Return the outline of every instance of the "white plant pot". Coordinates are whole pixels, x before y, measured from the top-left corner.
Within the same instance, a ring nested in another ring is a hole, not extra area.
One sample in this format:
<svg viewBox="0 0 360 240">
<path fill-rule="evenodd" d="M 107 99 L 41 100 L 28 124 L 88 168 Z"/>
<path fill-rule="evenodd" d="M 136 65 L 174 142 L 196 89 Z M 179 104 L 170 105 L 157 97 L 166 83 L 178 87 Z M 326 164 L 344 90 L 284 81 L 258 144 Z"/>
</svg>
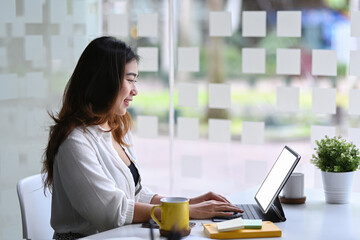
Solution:
<svg viewBox="0 0 360 240">
<path fill-rule="evenodd" d="M 337 204 L 349 203 L 351 194 L 354 176 L 354 172 L 323 172 L 322 170 L 322 176 L 323 184 L 325 195 L 326 202 L 331 203 L 339 203 Z"/>
</svg>

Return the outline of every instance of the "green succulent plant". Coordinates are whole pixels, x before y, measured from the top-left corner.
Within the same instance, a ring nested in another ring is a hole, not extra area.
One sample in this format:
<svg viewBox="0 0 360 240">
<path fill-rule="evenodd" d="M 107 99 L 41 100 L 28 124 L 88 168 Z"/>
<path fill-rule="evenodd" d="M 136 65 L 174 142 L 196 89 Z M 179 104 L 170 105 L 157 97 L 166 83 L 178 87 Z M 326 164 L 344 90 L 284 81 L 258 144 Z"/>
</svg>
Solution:
<svg viewBox="0 0 360 240">
<path fill-rule="evenodd" d="M 348 172 L 355 171 L 360 168 L 360 154 L 359 150 L 352 142 L 348 142 L 340 137 L 336 137 L 330 138 L 326 135 L 325 138 L 320 140 L 316 140 L 317 147 L 314 148 L 315 152 L 312 156 L 311 163 L 318 167 L 321 171 L 328 172 Z"/>
</svg>

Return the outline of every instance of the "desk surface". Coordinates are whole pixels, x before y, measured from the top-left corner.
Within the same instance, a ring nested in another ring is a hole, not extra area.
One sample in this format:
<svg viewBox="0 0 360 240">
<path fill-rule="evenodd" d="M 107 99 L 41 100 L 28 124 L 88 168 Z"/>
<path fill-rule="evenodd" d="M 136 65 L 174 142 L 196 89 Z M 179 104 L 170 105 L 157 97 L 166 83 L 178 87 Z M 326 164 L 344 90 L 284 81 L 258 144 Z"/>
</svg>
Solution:
<svg viewBox="0 0 360 240">
<path fill-rule="evenodd" d="M 304 191 L 307 199 L 305 204 L 295 205 L 283 204 L 284 211 L 287 219 L 285 222 L 275 224 L 282 230 L 282 235 L 281 239 L 301 240 L 306 239 L 342 239 L 351 240 L 360 239 L 360 193 L 352 193 L 351 204 L 326 204 L 324 197 L 323 189 L 309 189 Z M 131 224 L 87 237 L 83 239 L 114 239 L 150 239 L 150 234 L 149 229 L 141 228 L 139 224 Z M 253 189 L 229 196 L 229 200 L 235 203 L 254 203 L 255 190 Z M 207 239 L 203 233 L 202 223 L 207 223 L 212 222 L 209 220 L 191 220 L 197 224 L 192 230 L 190 235 L 183 239 Z M 154 230 L 155 239 L 159 239 L 159 230 Z"/>
</svg>

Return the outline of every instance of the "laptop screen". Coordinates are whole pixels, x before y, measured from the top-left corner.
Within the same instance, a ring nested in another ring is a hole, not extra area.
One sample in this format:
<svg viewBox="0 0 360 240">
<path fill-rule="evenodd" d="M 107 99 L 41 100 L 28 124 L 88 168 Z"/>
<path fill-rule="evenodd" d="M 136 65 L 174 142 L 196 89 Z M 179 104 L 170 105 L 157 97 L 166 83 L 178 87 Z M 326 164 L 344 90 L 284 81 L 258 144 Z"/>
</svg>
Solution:
<svg viewBox="0 0 360 240">
<path fill-rule="evenodd" d="M 291 149 L 289 147 L 285 146 L 280 154 L 277 159 L 272 168 L 263 182 L 255 196 L 255 199 L 258 204 L 263 212 L 264 214 L 268 211 L 271 205 L 282 189 L 288 178 L 290 176 L 297 164 L 300 159 L 300 155 L 299 155 Z"/>
</svg>

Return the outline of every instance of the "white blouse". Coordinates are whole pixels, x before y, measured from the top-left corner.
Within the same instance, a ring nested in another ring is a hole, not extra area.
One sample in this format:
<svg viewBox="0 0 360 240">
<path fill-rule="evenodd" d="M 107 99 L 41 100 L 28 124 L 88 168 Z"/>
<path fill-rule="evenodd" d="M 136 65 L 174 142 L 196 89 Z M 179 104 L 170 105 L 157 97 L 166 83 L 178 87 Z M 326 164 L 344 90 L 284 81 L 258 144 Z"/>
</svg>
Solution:
<svg viewBox="0 0 360 240">
<path fill-rule="evenodd" d="M 55 158 L 53 173 L 53 183 L 51 225 L 56 233 L 64 233 L 73 232 L 88 235 L 114 228 L 131 223 L 133 218 L 135 202 L 149 203 L 155 194 L 147 188 L 141 186 L 141 181 L 139 181 L 136 187 L 130 170 L 121 159 L 112 144 L 112 136 L 110 132 L 104 132 L 100 126 L 89 126 L 84 132 L 82 127 L 75 128 L 67 138 L 60 146 L 57 154 Z M 130 134 L 127 134 L 124 140 L 130 147 L 123 146 L 131 161 L 136 165 L 134 152 L 132 146 L 132 139 Z"/>
</svg>

